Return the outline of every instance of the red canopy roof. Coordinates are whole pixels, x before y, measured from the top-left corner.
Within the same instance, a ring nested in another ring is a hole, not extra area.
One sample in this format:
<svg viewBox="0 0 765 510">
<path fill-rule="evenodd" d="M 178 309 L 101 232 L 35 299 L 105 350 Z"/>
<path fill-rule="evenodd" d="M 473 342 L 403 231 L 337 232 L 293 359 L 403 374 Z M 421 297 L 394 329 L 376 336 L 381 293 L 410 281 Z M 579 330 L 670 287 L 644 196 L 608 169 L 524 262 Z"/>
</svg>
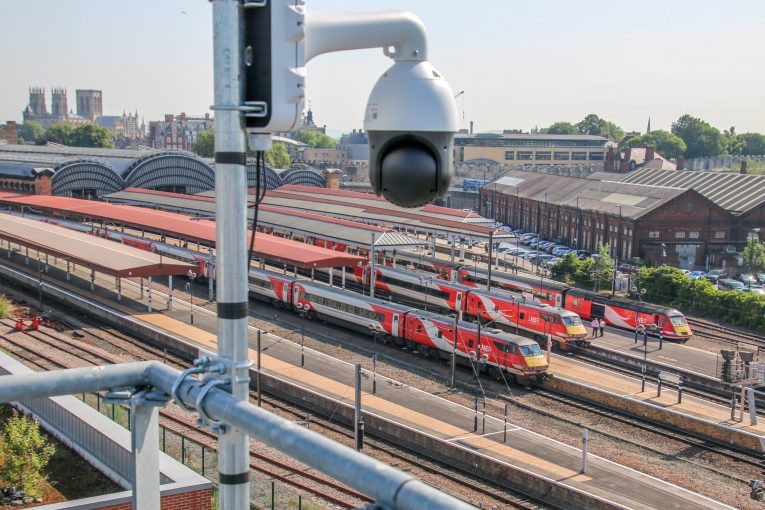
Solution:
<svg viewBox="0 0 765 510">
<path fill-rule="evenodd" d="M 18 206 L 26 206 L 33 210 L 42 210 L 85 219 L 101 220 L 202 243 L 214 244 L 216 239 L 216 230 L 214 221 L 194 221 L 190 217 L 174 213 L 132 206 L 112 204 L 104 202 L 61 197 L 0 192 L 0 203 Z M 305 268 L 352 266 L 367 259 L 362 257 L 293 241 L 262 233 L 257 233 L 255 243 L 255 253 L 259 257 Z"/>
</svg>

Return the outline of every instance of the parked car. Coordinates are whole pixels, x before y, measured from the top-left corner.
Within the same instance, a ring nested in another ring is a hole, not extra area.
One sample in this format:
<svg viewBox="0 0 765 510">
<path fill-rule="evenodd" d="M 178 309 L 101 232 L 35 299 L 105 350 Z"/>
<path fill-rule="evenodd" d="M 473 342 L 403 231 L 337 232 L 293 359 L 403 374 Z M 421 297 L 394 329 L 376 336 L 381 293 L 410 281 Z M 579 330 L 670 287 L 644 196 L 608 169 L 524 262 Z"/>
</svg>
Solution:
<svg viewBox="0 0 765 510">
<path fill-rule="evenodd" d="M 685 269 L 681 269 L 681 270 L 686 276 L 690 276 L 691 272 L 690 270 Z"/>
<path fill-rule="evenodd" d="M 692 271 L 688 276 L 693 279 L 698 279 L 702 278 L 706 276 L 706 273 L 703 271 Z"/>
<path fill-rule="evenodd" d="M 739 281 L 746 285 L 750 285 L 751 284 L 755 285 L 758 283 L 757 278 L 753 275 L 749 273 L 739 273 L 734 275 L 734 279 Z"/>
<path fill-rule="evenodd" d="M 765 290 L 761 287 L 751 287 L 753 288 L 749 289 L 746 288 L 742 290 L 746 291 L 751 292 L 751 293 L 761 295 L 765 295 Z"/>
<path fill-rule="evenodd" d="M 759 284 L 765 285 L 765 273 L 757 273 L 756 276 L 757 279 Z"/>
<path fill-rule="evenodd" d="M 719 269 L 713 269 L 708 272 L 704 277 L 712 283 L 715 284 L 722 278 L 724 278 L 728 275 L 723 270 Z"/>
<path fill-rule="evenodd" d="M 729 279 L 719 279 L 717 284 L 719 290 L 745 290 L 746 286 L 741 282 L 737 280 Z"/>
<path fill-rule="evenodd" d="M 571 251 L 573 249 L 563 246 L 558 245 L 560 246 L 556 246 L 552 251 L 552 254 L 560 257 L 565 255 Z"/>
</svg>

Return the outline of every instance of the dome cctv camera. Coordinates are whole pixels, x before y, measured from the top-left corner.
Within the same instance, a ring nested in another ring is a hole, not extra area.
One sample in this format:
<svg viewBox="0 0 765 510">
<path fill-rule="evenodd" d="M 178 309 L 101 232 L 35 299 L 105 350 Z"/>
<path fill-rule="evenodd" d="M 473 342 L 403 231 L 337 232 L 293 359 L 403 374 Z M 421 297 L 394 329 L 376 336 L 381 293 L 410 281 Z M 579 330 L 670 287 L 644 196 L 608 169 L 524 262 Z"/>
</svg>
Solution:
<svg viewBox="0 0 765 510">
<path fill-rule="evenodd" d="M 416 207 L 424 205 L 447 192 L 453 173 L 453 147 L 454 135 L 458 130 L 458 118 L 456 104 L 452 91 L 447 82 L 429 62 L 408 60 L 396 62 L 378 81 L 371 92 L 365 115 L 364 126 L 368 133 L 370 152 L 370 182 L 375 193 L 402 207 Z"/>
</svg>

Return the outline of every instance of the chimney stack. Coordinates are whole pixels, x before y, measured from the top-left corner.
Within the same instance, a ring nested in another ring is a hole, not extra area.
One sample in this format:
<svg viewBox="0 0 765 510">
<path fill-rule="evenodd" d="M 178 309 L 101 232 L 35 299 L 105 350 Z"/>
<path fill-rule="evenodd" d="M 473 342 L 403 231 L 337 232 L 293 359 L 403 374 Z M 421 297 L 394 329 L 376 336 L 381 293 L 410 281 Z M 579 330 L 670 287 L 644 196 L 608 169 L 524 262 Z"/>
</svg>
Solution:
<svg viewBox="0 0 765 510">
<path fill-rule="evenodd" d="M 740 169 L 739 173 L 742 175 L 746 175 L 748 173 L 747 170 L 748 161 L 744 159 L 740 162 Z"/>
<path fill-rule="evenodd" d="M 676 170 L 680 171 L 684 170 L 685 158 L 682 156 L 678 156 L 677 159 L 676 166 Z"/>
<path fill-rule="evenodd" d="M 647 163 L 654 160 L 655 156 L 655 146 L 652 144 L 648 144 L 646 145 L 645 162 Z"/>
<path fill-rule="evenodd" d="M 474 130 L 473 129 L 474 125 L 474 121 L 470 121 L 470 128 L 469 133 L 472 134 L 473 134 Z"/>
</svg>

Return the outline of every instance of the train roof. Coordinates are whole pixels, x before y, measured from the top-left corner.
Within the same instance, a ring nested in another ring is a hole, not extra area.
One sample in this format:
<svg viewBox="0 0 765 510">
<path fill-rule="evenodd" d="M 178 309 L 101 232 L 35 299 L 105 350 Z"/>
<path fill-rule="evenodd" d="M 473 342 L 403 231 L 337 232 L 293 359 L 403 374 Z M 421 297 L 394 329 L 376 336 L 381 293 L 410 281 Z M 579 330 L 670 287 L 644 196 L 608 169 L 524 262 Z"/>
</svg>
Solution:
<svg viewBox="0 0 765 510">
<path fill-rule="evenodd" d="M 673 313 L 678 315 L 682 314 L 673 308 L 660 305 L 627 299 L 622 297 L 610 296 L 587 290 L 572 287 L 568 292 L 569 295 L 582 296 L 591 299 L 596 303 L 620 306 L 643 313 L 656 313 L 668 315 Z"/>
<path fill-rule="evenodd" d="M 429 256 L 421 255 L 409 252 L 405 252 L 397 252 L 397 259 L 409 260 L 419 262 L 428 262 L 435 265 L 436 264 L 441 266 L 448 267 L 455 269 L 458 269 L 464 265 L 457 262 L 452 262 L 449 260 L 440 259 Z"/>
<path fill-rule="evenodd" d="M 537 342 L 529 338 L 517 335 L 492 327 L 481 326 L 481 336 L 487 335 L 487 337 L 496 338 L 519 345 L 538 345 Z M 454 321 L 452 317 L 430 312 L 426 312 L 419 310 L 413 310 L 409 313 L 418 317 L 430 320 L 434 322 L 439 321 L 447 325 L 453 325 Z M 459 328 L 477 333 L 478 328 L 477 324 L 466 321 L 459 321 Z"/>
<path fill-rule="evenodd" d="M 391 309 L 403 312 L 414 310 L 412 307 L 402 305 L 386 300 L 371 297 L 352 292 L 345 291 L 339 288 L 331 287 L 326 284 L 302 279 L 298 279 L 294 282 L 300 284 L 305 288 L 317 289 L 325 293 L 340 296 L 349 297 L 357 301 L 361 301 L 370 304 L 383 305 Z"/>
<path fill-rule="evenodd" d="M 403 269 L 398 267 L 394 268 L 390 266 L 377 266 L 376 269 L 383 269 L 407 276 L 419 277 L 432 279 L 432 283 L 448 284 L 454 288 L 466 291 L 474 290 L 474 288 L 460 283 L 447 280 L 443 280 L 436 277 L 431 273 L 417 270 Z"/>
</svg>

